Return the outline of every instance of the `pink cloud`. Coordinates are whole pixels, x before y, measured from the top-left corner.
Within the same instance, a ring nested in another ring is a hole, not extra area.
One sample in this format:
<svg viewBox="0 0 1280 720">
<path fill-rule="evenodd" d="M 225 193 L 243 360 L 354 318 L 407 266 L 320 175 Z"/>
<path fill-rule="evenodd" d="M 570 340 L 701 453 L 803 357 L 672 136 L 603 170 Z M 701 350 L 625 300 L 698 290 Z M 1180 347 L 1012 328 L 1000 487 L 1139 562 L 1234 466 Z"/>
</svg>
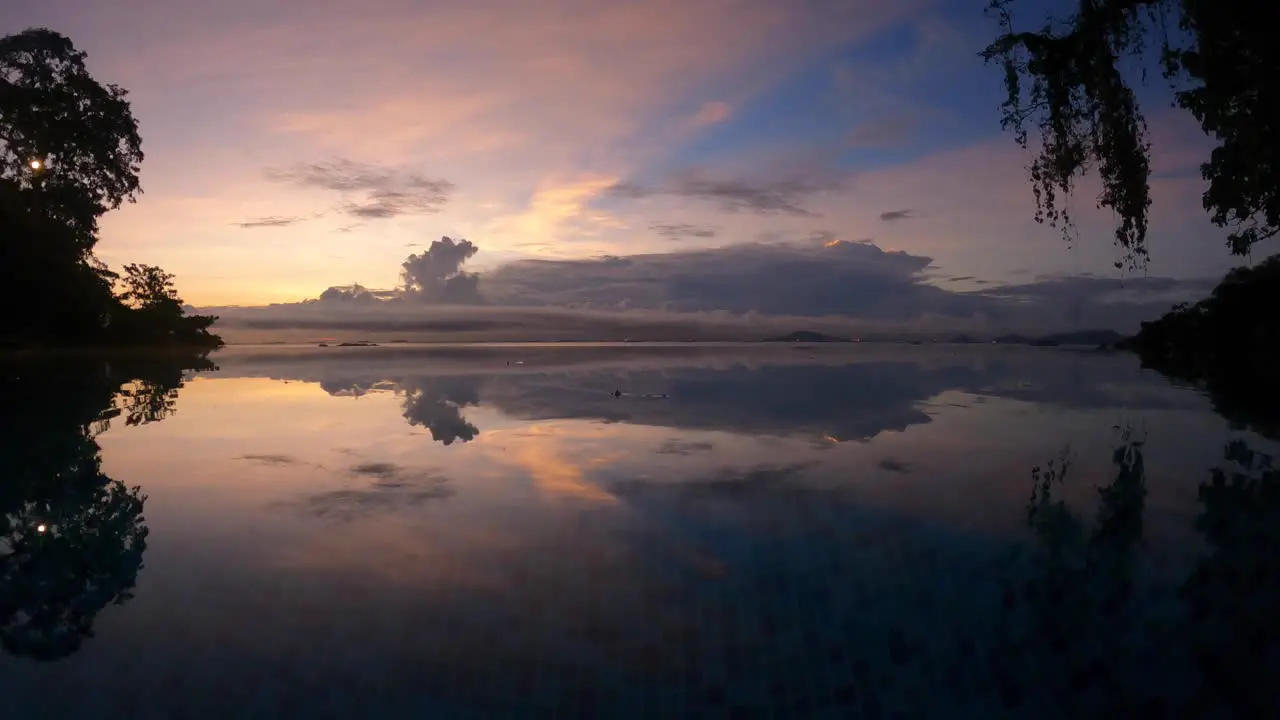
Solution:
<svg viewBox="0 0 1280 720">
<path fill-rule="evenodd" d="M 733 110 L 732 106 L 725 102 L 719 101 L 710 101 L 702 104 L 699 110 L 690 120 L 690 124 L 694 129 L 723 122 L 731 117 Z"/>
</svg>

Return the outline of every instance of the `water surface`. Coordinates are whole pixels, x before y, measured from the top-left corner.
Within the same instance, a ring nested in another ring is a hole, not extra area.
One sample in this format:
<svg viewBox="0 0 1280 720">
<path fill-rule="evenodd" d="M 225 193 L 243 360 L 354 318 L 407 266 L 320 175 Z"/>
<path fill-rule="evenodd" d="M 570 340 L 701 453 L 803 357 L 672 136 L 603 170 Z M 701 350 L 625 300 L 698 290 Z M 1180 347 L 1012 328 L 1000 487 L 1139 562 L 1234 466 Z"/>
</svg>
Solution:
<svg viewBox="0 0 1280 720">
<path fill-rule="evenodd" d="M 1129 356 L 1028 348 L 864 345 L 839 347 L 743 346 L 232 348 L 213 357 L 219 368 L 183 373 L 160 360 L 107 363 L 84 358 L 4 365 L 0 559 L 0 691 L 11 717 L 1056 717 L 1261 716 L 1275 708 L 1279 501 L 1270 458 L 1277 446 L 1216 414 L 1209 399 L 1139 368 Z"/>
</svg>

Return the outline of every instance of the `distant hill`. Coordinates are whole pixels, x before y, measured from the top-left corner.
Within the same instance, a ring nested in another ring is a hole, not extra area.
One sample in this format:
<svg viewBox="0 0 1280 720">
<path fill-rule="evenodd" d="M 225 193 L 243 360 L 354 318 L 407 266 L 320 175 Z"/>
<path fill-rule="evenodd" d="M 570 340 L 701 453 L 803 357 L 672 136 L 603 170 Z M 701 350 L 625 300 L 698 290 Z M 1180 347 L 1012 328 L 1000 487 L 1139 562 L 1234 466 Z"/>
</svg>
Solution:
<svg viewBox="0 0 1280 720">
<path fill-rule="evenodd" d="M 783 336 L 765 338 L 763 342 L 801 342 L 812 343 L 835 342 L 851 342 L 848 338 L 844 338 L 813 331 L 802 330 Z"/>
</svg>

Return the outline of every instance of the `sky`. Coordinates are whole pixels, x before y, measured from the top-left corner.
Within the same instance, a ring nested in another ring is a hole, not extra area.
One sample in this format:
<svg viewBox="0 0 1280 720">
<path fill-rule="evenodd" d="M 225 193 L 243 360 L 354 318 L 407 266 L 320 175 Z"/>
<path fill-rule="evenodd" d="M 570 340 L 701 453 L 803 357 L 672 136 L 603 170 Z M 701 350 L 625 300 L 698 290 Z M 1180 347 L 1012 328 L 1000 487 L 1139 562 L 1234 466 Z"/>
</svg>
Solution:
<svg viewBox="0 0 1280 720">
<path fill-rule="evenodd" d="M 755 252 L 800 252 L 811 265 L 823 247 L 892 267 L 913 283 L 968 293 L 1002 285 L 1098 276 L 1119 280 L 1110 214 L 1095 210 L 1091 182 L 1083 183 L 1073 202 L 1080 237 L 1069 248 L 1056 230 L 1033 223 L 1034 201 L 1024 170 L 1030 159 L 1000 127 L 1001 75 L 977 56 L 996 31 L 982 0 L 650 0 L 360 0 L 166 0 L 3 0 L 0 33 L 41 26 L 64 33 L 85 51 L 94 77 L 128 88 L 143 139 L 142 197 L 103 219 L 99 256 L 114 266 L 127 262 L 158 264 L 174 274 L 185 301 L 197 306 L 259 305 L 312 299 L 331 286 L 395 287 L 405 258 L 444 236 L 469 239 L 478 249 L 466 265 L 508 300 L 550 268 L 572 287 L 581 268 L 598 269 L 600 259 L 638 256 L 643 269 L 728 263 Z M 1219 275 L 1233 264 L 1201 207 L 1197 167 L 1209 148 L 1191 118 L 1170 109 L 1159 79 L 1141 91 L 1152 130 L 1154 171 L 1150 277 L 1198 280 Z M 691 281 L 646 306 L 669 307 L 690 293 Z M 1035 23 L 1051 0 L 1027 0 L 1022 11 Z M 724 309 L 718 297 L 675 309 Z M 624 308 L 635 302 L 614 292 L 604 305 Z M 625 280 L 637 288 L 653 276 L 640 273 Z"/>
</svg>

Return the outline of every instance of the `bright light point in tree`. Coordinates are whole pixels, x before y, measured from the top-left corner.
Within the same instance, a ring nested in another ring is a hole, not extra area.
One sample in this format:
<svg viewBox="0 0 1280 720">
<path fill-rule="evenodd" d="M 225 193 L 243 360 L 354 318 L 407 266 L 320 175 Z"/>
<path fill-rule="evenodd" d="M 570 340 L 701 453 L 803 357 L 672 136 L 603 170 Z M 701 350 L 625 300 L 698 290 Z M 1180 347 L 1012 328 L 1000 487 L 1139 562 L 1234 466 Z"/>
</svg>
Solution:
<svg viewBox="0 0 1280 720">
<path fill-rule="evenodd" d="M 30 167 L 35 170 L 39 170 L 41 168 L 42 164 L 40 160 L 32 160 L 30 163 Z"/>
<path fill-rule="evenodd" d="M 36 528 L 38 532 L 42 533 L 46 532 L 47 528 L 48 527 L 44 524 L 39 524 Z"/>
</svg>

